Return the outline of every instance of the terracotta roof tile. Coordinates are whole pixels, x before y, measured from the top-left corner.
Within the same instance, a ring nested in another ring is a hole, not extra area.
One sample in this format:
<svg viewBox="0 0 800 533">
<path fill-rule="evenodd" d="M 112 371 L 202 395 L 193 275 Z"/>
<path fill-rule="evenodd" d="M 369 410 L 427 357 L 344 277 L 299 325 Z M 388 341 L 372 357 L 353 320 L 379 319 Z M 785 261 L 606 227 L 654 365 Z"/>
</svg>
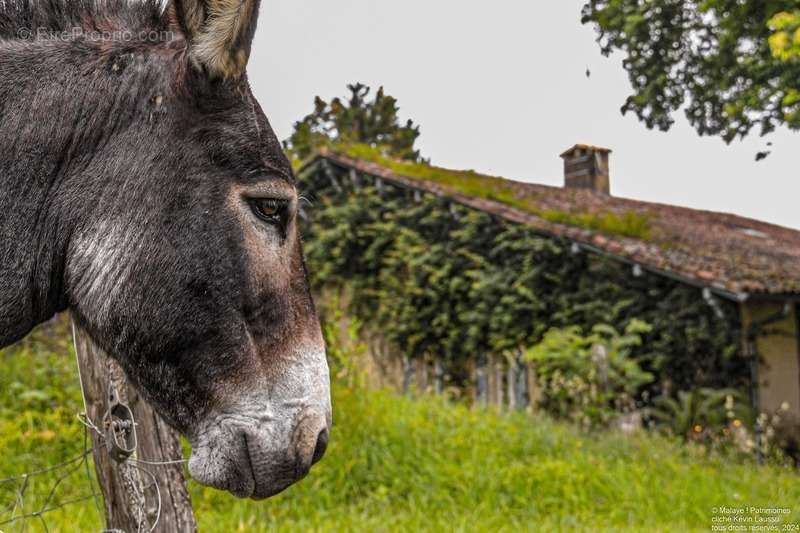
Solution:
<svg viewBox="0 0 800 533">
<path fill-rule="evenodd" d="M 584 190 L 568 189 L 504 180 L 505 185 L 512 185 L 515 197 L 533 199 L 538 208 L 579 214 L 632 213 L 646 218 L 651 229 L 646 238 L 613 235 L 564 223 L 554 222 L 518 208 L 490 199 L 465 195 L 450 187 L 413 177 L 399 175 L 382 165 L 327 152 L 318 156 L 333 163 L 409 187 L 451 198 L 460 203 L 486 211 L 511 221 L 527 224 L 543 233 L 572 240 L 652 269 L 676 275 L 688 281 L 710 286 L 735 295 L 747 294 L 800 295 L 800 231 L 795 230 L 735 215 L 613 197 Z"/>
</svg>

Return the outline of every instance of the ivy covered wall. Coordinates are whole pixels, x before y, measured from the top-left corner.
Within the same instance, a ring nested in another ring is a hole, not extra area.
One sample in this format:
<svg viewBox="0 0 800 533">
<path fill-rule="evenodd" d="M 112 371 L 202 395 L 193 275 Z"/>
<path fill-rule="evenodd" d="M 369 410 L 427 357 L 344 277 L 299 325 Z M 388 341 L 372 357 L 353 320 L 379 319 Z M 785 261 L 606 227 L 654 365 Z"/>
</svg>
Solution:
<svg viewBox="0 0 800 533">
<path fill-rule="evenodd" d="M 311 280 L 316 288 L 347 287 L 352 295 L 349 311 L 374 329 L 410 358 L 431 357 L 457 375 L 466 362 L 488 354 L 518 353 L 540 341 L 549 329 L 578 325 L 587 332 L 600 323 L 622 330 L 637 318 L 652 326 L 632 353 L 642 367 L 657 377 L 639 393 L 644 398 L 702 387 L 747 389 L 749 366 L 739 353 L 740 326 L 738 309 L 735 303 L 720 300 L 715 307 L 704 301 L 701 290 L 655 274 L 634 275 L 630 266 L 606 257 L 572 250 L 571 242 L 534 233 L 530 228 L 501 220 L 489 214 L 457 205 L 437 196 L 417 192 L 339 167 L 320 163 L 303 173 L 301 189 L 311 204 L 304 207 L 305 248 Z"/>
</svg>

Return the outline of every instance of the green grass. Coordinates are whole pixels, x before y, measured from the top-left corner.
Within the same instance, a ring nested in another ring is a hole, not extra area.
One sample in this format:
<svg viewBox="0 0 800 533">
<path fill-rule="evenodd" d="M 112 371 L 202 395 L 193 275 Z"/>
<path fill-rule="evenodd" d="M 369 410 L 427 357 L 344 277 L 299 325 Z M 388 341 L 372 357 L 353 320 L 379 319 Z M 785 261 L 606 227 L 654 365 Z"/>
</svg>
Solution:
<svg viewBox="0 0 800 533">
<path fill-rule="evenodd" d="M 335 423 L 329 452 L 308 478 L 279 496 L 263 502 L 240 501 L 221 493 L 192 484 L 193 501 L 202 531 L 417 531 L 588 531 L 609 530 L 672 531 L 709 530 L 714 506 L 786 506 L 793 511 L 784 521 L 800 523 L 800 476 L 788 470 L 739 463 L 731 458 L 707 455 L 695 447 L 684 447 L 657 436 L 644 434 L 629 439 L 614 433 L 588 435 L 538 416 L 489 414 L 430 398 L 411 400 L 389 392 L 335 386 L 334 391 Z M 50 333 L 40 332 L 24 344 L 0 352 L 0 478 L 61 460 L 81 451 L 83 433 L 74 416 L 81 408 L 74 363 L 62 325 Z M 89 501 L 47 517 L 51 531 L 99 531 L 98 513 Z M 88 483 L 79 473 L 65 481 L 63 497 L 84 493 Z M 0 522 L 7 504 L 13 502 L 13 494 L 0 488 Z M 38 482 L 31 487 L 32 505 L 49 486 Z M 27 531 L 43 531 L 39 523 L 31 522 Z M 21 528 L 0 526 L 7 533 Z"/>
<path fill-rule="evenodd" d="M 490 199 L 519 209 L 551 222 L 574 226 L 610 235 L 616 235 L 641 239 L 650 239 L 653 229 L 649 217 L 632 211 L 619 214 L 612 212 L 599 213 L 576 211 L 560 211 L 552 209 L 542 209 L 536 196 L 520 196 L 516 190 L 514 182 L 502 178 L 483 175 L 471 170 L 461 171 L 446 169 L 426 164 L 398 160 L 382 155 L 380 150 L 367 145 L 355 144 L 332 149 L 349 157 L 378 164 L 401 176 L 432 182 L 443 186 L 452 191 L 474 197 Z"/>
</svg>

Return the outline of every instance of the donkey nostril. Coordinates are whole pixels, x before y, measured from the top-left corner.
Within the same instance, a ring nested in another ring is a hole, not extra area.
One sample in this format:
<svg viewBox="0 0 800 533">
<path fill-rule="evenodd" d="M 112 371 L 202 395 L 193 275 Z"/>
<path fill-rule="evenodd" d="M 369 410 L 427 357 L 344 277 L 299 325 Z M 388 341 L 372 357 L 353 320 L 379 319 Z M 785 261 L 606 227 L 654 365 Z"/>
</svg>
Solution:
<svg viewBox="0 0 800 533">
<path fill-rule="evenodd" d="M 316 445 L 312 460 L 312 465 L 320 461 L 325 453 L 328 443 L 328 429 L 324 429 L 319 433 Z"/>
</svg>

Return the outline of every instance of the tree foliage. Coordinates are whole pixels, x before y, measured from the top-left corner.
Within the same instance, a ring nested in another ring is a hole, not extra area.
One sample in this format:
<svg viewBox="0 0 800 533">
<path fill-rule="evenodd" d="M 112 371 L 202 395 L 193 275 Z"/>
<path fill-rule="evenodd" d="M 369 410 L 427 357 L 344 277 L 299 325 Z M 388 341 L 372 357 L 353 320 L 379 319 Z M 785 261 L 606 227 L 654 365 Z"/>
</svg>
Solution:
<svg viewBox="0 0 800 533">
<path fill-rule="evenodd" d="M 420 128 L 409 120 L 403 125 L 398 116 L 399 109 L 396 98 L 386 94 L 382 86 L 370 100 L 371 88 L 360 83 L 347 85 L 350 95 L 345 99 L 335 98 L 328 102 L 317 96 L 314 103 L 314 111 L 295 124 L 293 134 L 285 143 L 286 148 L 299 159 L 307 159 L 317 148 L 334 145 L 364 144 L 380 149 L 388 155 L 399 159 L 415 161 L 421 160 L 420 152 L 414 146 L 420 134 Z"/>
<path fill-rule="evenodd" d="M 593 23 L 599 33 L 598 41 L 604 54 L 621 51 L 633 90 L 622 108 L 623 113 L 634 112 L 649 128 L 670 129 L 674 112 L 685 106 L 686 117 L 701 135 L 719 135 L 727 142 L 747 135 L 756 127 L 763 136 L 782 124 L 794 130 L 800 128 L 800 29 L 800 12 L 797 0 L 590 0 L 583 8 L 583 23 Z"/>
<path fill-rule="evenodd" d="M 774 16 L 769 22 L 770 28 L 774 31 L 769 38 L 769 44 L 774 57 L 786 62 L 795 62 L 800 60 L 800 8 L 791 12 L 781 12 Z"/>
</svg>

